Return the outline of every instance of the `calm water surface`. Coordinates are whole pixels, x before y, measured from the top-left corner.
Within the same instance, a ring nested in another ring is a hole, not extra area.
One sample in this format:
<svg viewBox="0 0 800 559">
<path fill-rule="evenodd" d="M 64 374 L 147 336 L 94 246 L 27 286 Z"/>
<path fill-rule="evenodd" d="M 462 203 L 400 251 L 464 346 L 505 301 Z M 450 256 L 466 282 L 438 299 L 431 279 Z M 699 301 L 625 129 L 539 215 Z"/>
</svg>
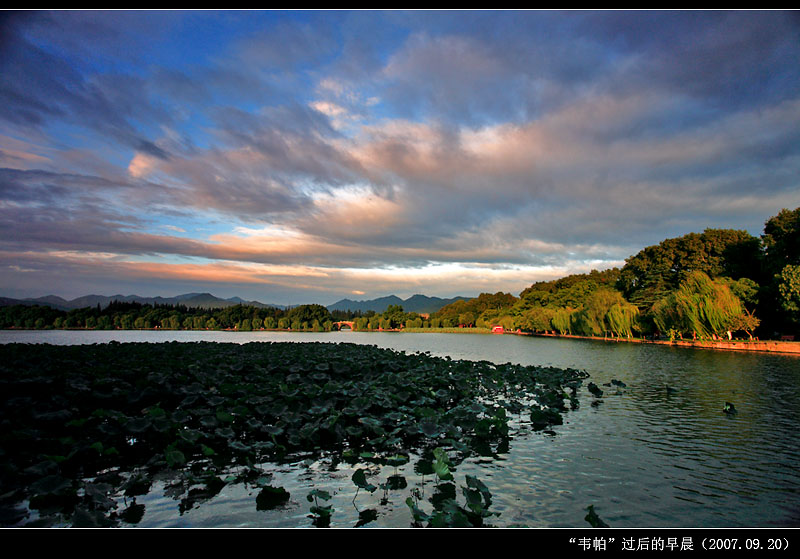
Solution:
<svg viewBox="0 0 800 559">
<path fill-rule="evenodd" d="M 514 336 L 337 332 L 329 333 L 146 331 L 0 331 L 0 343 L 84 344 L 109 342 L 214 341 L 237 343 L 264 341 L 357 343 L 461 359 L 543 365 L 585 370 L 606 393 L 598 401 L 583 389 L 580 408 L 565 414 L 565 424 L 555 428 L 553 435 L 532 432 L 521 423 L 507 453 L 494 458 L 477 458 L 460 465 L 455 471 L 456 483 L 463 486 L 465 474 L 476 475 L 487 484 L 493 495 L 492 510 L 501 514 L 491 522 L 496 526 L 585 527 L 586 506 L 591 505 L 611 527 L 800 527 L 800 357 L 737 353 L 662 346 Z M 216 498 L 181 514 L 176 501 L 165 494 L 163 483 L 138 502 L 147 510 L 139 526 L 311 526 L 306 495 L 312 487 L 327 489 L 334 494 L 331 527 L 356 526 L 361 512 L 378 516 L 365 526 L 409 527 L 412 519 L 404 500 L 418 487 L 427 499 L 434 491 L 432 480 L 418 477 L 409 464 L 397 470 L 407 479 L 408 488 L 357 494 L 350 478 L 355 469 L 369 464 L 335 465 L 325 458 L 280 465 L 264 465 L 273 472 L 273 485 L 282 485 L 293 495 L 289 504 L 280 510 L 256 511 L 257 489 L 240 484 L 227 486 Z M 392 467 L 374 468 L 370 481 L 377 485 L 395 472 Z M 628 386 L 620 391 L 602 385 L 616 378 Z M 734 403 L 738 413 L 732 416 L 721 412 L 726 401 Z M 429 512 L 433 508 L 424 499 L 421 507 Z"/>
</svg>

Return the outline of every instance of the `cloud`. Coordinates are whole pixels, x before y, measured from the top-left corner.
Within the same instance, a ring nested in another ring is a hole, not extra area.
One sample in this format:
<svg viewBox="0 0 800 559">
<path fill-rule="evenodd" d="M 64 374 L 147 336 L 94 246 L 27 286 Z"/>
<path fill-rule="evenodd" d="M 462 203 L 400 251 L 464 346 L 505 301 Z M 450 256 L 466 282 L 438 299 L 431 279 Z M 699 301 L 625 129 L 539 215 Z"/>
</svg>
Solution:
<svg viewBox="0 0 800 559">
<path fill-rule="evenodd" d="M 152 157 L 145 153 L 136 152 L 128 167 L 128 171 L 133 178 L 143 178 L 150 174 L 155 168 L 157 163 L 153 159 Z"/>
<path fill-rule="evenodd" d="M 525 286 L 526 282 L 620 263 L 644 246 L 706 227 L 745 228 L 758 235 L 765 220 L 783 207 L 800 206 L 800 94 L 798 20 L 791 12 L 93 12 L 25 12 L 4 21 L 0 49 L 0 247 L 6 262 L 0 287 L 14 288 L 24 270 L 61 270 L 76 277 L 132 278 L 155 285 L 236 285 L 299 297 L 303 289 L 326 294 L 401 290 L 403 286 L 442 295 Z"/>
</svg>

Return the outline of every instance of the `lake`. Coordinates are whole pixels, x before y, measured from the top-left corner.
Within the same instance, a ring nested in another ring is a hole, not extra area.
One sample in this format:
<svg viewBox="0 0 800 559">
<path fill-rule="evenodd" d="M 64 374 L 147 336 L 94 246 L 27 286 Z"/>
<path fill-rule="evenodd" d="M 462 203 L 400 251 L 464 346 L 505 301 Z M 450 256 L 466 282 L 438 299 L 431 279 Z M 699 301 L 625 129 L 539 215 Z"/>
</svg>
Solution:
<svg viewBox="0 0 800 559">
<path fill-rule="evenodd" d="M 583 386 L 578 409 L 564 413 L 564 423 L 547 434 L 518 426 L 507 452 L 493 458 L 477 457 L 459 465 L 454 473 L 459 487 L 468 473 L 484 481 L 492 493 L 495 526 L 586 527 L 586 508 L 590 505 L 611 527 L 800 527 L 800 356 L 739 353 L 653 345 L 502 335 L 333 332 L 329 333 L 152 331 L 0 331 L 0 343 L 84 344 L 118 342 L 209 341 L 240 343 L 258 341 L 355 343 L 461 359 L 582 369 L 606 392 L 597 400 Z M 184 512 L 159 483 L 139 501 L 146 509 L 137 527 L 303 527 L 311 525 L 306 495 L 313 486 L 333 493 L 331 527 L 410 527 L 412 520 L 406 499 L 415 487 L 430 496 L 433 481 L 416 475 L 407 464 L 398 468 L 409 484 L 405 488 L 356 494 L 351 477 L 357 465 L 333 463 L 326 457 L 270 466 L 275 483 L 291 493 L 289 504 L 278 510 L 256 510 L 254 488 L 232 483 L 211 500 Z M 383 482 L 392 472 L 391 467 L 375 472 L 373 483 Z M 726 401 L 734 404 L 739 413 L 730 416 L 722 411 Z M 624 382 L 624 389 L 604 385 L 613 379 Z"/>
</svg>

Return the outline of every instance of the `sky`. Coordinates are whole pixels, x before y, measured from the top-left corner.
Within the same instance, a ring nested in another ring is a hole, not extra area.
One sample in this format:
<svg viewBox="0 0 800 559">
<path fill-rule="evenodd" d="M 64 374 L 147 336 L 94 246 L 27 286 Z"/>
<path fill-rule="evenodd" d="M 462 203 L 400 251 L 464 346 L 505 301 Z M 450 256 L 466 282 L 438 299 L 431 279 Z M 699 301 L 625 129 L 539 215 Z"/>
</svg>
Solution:
<svg viewBox="0 0 800 559">
<path fill-rule="evenodd" d="M 516 295 L 534 282 L 618 266 L 647 245 L 708 228 L 744 229 L 759 237 L 767 218 L 800 206 L 800 12 L 788 11 L 13 11 L 0 11 L 0 297 L 110 295 L 171 296 L 195 291 L 278 304 L 331 303 L 343 298 L 362 300 L 389 295 L 470 296 L 501 291 Z"/>
</svg>

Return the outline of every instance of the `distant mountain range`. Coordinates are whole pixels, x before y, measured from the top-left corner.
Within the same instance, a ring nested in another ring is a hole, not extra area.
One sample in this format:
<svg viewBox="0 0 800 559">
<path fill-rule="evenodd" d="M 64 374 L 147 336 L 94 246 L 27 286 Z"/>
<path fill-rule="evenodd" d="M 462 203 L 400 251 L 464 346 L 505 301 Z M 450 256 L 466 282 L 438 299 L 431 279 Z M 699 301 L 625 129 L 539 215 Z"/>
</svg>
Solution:
<svg viewBox="0 0 800 559">
<path fill-rule="evenodd" d="M 143 304 L 176 305 L 183 305 L 190 308 L 202 308 L 217 309 L 241 304 L 263 308 L 274 307 L 284 309 L 292 307 L 287 305 L 267 304 L 256 301 L 248 301 L 238 297 L 223 299 L 208 293 L 188 293 L 172 297 L 143 297 L 136 295 L 115 295 L 111 296 L 95 295 L 88 295 L 69 300 L 53 295 L 36 298 L 17 299 L 0 297 L 0 306 L 25 305 L 43 305 L 63 310 L 100 306 L 105 309 L 112 301 L 124 302 L 135 302 Z M 417 294 L 404 300 L 394 295 L 369 300 L 357 301 L 343 299 L 327 307 L 331 311 L 335 310 L 359 312 L 373 311 L 381 314 L 391 305 L 401 305 L 405 312 L 432 313 L 453 302 L 468 299 L 467 297 L 456 297 L 448 299 Z"/>
<path fill-rule="evenodd" d="M 105 309 L 112 301 L 125 302 L 135 302 L 143 304 L 176 305 L 182 305 L 192 308 L 223 308 L 239 304 L 265 308 L 270 307 L 287 308 L 283 305 L 267 304 L 256 301 L 247 301 L 238 297 L 234 297 L 226 299 L 219 298 L 208 293 L 188 293 L 172 297 L 143 297 L 136 295 L 115 295 L 111 296 L 89 295 L 70 300 L 53 295 L 37 298 L 15 299 L 0 297 L 0 306 L 20 305 L 44 305 L 63 310 L 99 306 Z"/>
<path fill-rule="evenodd" d="M 327 307 L 331 311 L 335 310 L 348 311 L 359 311 L 363 312 L 374 311 L 377 313 L 382 313 L 391 305 L 400 305 L 405 312 L 428 313 L 433 313 L 445 306 L 459 300 L 467 300 L 467 297 L 456 297 L 448 299 L 433 297 L 417 294 L 404 300 L 394 295 L 379 298 L 371 300 L 359 301 L 355 301 L 348 299 L 343 299 Z"/>
</svg>

